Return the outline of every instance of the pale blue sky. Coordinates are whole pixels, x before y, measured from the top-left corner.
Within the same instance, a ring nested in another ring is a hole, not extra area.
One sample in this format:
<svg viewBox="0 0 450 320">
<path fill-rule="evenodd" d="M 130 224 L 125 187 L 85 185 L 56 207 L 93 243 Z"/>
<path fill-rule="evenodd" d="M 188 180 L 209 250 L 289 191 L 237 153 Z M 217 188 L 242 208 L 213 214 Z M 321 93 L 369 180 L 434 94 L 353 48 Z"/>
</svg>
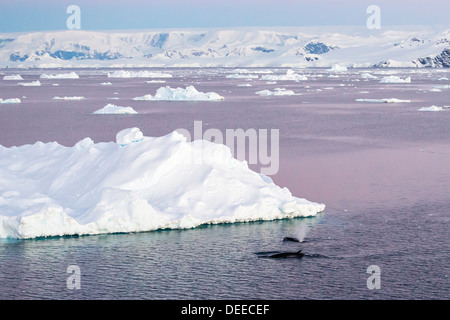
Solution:
<svg viewBox="0 0 450 320">
<path fill-rule="evenodd" d="M 144 0 L 129 0 L 125 1 L 111 0 L 90 1 L 86 0 L 0 0 L 0 32 L 15 32 L 49 30 L 66 30 L 66 21 L 69 16 L 66 12 L 66 8 L 73 3 L 81 8 L 81 29 L 88 30 L 150 29 L 155 28 L 188 28 L 254 26 L 305 26 L 328 25 L 365 25 L 367 17 L 366 8 L 373 3 L 381 7 L 381 26 L 404 25 L 449 25 L 450 0 L 381 0 L 377 1 L 355 0 L 246 0 Z"/>
</svg>

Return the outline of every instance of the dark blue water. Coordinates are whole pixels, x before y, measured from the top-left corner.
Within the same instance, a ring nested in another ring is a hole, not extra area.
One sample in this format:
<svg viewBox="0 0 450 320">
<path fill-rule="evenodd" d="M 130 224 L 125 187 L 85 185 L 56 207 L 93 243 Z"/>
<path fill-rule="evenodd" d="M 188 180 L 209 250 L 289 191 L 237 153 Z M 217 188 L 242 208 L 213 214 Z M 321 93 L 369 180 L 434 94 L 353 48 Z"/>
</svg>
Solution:
<svg viewBox="0 0 450 320">
<path fill-rule="evenodd" d="M 146 135 L 162 135 L 178 128 L 193 129 L 193 120 L 201 120 L 210 127 L 222 130 L 229 128 L 280 128 L 280 172 L 272 177 L 277 184 L 288 187 L 294 195 L 327 204 L 325 212 L 314 218 L 207 226 L 190 230 L 171 230 L 141 233 L 25 240 L 0 240 L 0 299 L 446 299 L 450 298 L 449 277 L 450 167 L 450 111 L 424 113 L 416 111 L 420 106 L 450 105 L 450 89 L 430 93 L 431 86 L 447 84 L 437 80 L 447 73 L 431 71 L 402 70 L 400 76 L 412 75 L 413 82 L 407 85 L 381 85 L 376 81 L 356 82 L 359 73 L 329 79 L 325 70 L 305 70 L 326 75 L 304 83 L 280 82 L 272 87 L 284 87 L 303 94 L 289 97 L 259 97 L 253 93 L 270 87 L 262 81 L 253 81 L 253 87 L 236 87 L 249 81 L 224 78 L 226 69 L 174 69 L 174 79 L 167 79 L 167 85 L 178 86 L 193 84 L 201 91 L 214 91 L 225 96 L 225 101 L 218 103 L 133 102 L 132 97 L 154 92 L 161 84 L 145 84 L 143 79 L 107 79 L 105 70 L 76 70 L 82 79 L 42 81 L 42 87 L 18 87 L 14 81 L 0 81 L 0 98 L 23 98 L 21 105 L 0 105 L 0 144 L 7 146 L 44 141 L 57 141 L 68 146 L 89 135 L 96 142 L 114 140 L 116 132 L 126 127 L 139 126 Z M 98 117 L 90 114 L 108 103 L 133 107 L 139 115 Z M 356 98 L 387 98 L 412 99 L 408 105 L 354 103 Z M 366 269 L 375 264 L 381 269 L 380 289 L 368 290 Z M 306 253 L 302 259 L 268 259 L 262 257 L 261 252 L 299 251 Z M 81 271 L 79 291 L 67 289 L 68 265 L 77 265 Z M 40 74 L 53 72 L 38 70 L 21 71 L 25 81 L 36 80 Z M 53 96 L 81 96 L 87 97 L 84 101 L 54 101 Z M 301 243 L 281 241 L 287 235 L 305 240 Z M 98 86 L 105 81 L 114 82 L 111 87 Z M 310 90 L 325 87 L 335 88 L 316 91 Z M 107 100 L 116 95 L 121 100 Z"/>
</svg>

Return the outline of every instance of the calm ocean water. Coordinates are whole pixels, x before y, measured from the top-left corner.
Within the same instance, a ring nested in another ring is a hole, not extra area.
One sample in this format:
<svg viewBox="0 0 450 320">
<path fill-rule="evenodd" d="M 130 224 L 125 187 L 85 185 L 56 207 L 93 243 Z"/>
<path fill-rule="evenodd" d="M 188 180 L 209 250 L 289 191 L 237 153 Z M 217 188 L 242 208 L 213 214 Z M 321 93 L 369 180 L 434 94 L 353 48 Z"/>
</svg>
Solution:
<svg viewBox="0 0 450 320">
<path fill-rule="evenodd" d="M 450 299 L 449 275 L 450 169 L 450 109 L 443 112 L 417 112 L 420 107 L 450 105 L 450 88 L 432 93 L 431 88 L 449 84 L 450 71 L 398 69 L 399 77 L 412 76 L 412 84 L 378 84 L 385 70 L 366 70 L 378 76 L 378 80 L 364 81 L 358 69 L 335 78 L 328 78 L 329 72 L 321 69 L 299 71 L 309 75 L 309 81 L 268 83 L 260 80 L 226 79 L 227 69 L 166 69 L 175 76 L 163 84 L 145 83 L 145 79 L 107 79 L 107 70 L 74 70 L 81 78 L 74 80 L 41 80 L 41 87 L 21 87 L 14 81 L 0 80 L 0 98 L 21 98 L 22 104 L 0 104 L 0 144 L 8 147 L 43 141 L 56 141 L 69 147 L 88 135 L 95 141 L 114 141 L 118 130 L 137 126 L 148 136 L 160 136 L 179 128 L 193 130 L 193 121 L 202 120 L 204 128 L 231 129 L 280 129 L 280 171 L 271 178 L 279 185 L 288 187 L 294 195 L 327 204 L 325 212 L 314 218 L 207 226 L 190 230 L 169 230 L 141 233 L 25 240 L 0 240 L 0 299 Z M 179 86 L 193 85 L 200 91 L 214 91 L 226 97 L 222 102 L 154 102 L 132 101 L 133 97 L 153 93 L 162 85 Z M 93 111 L 103 107 L 108 103 L 133 107 L 139 115 L 92 115 Z M 300 249 L 306 254 L 302 259 L 265 259 L 259 253 L 275 251 L 295 251 Z M 375 264 L 381 269 L 380 289 L 368 290 L 366 269 Z M 81 289 L 67 289 L 68 265 L 78 265 L 81 272 Z M 65 70 L 2 70 L 2 74 L 20 73 L 26 81 L 37 80 L 42 73 L 57 73 Z M 278 87 L 292 90 L 302 95 L 261 97 L 254 92 Z M 387 104 L 355 102 L 360 98 L 387 98 L 410 99 L 411 103 Z M 56 96 L 84 96 L 87 100 L 77 101 L 52 100 Z M 283 242 L 285 235 L 304 239 L 303 243 Z M 100 86 L 105 81 L 113 82 L 111 86 Z M 238 87 L 244 83 L 251 83 L 252 87 Z"/>
</svg>

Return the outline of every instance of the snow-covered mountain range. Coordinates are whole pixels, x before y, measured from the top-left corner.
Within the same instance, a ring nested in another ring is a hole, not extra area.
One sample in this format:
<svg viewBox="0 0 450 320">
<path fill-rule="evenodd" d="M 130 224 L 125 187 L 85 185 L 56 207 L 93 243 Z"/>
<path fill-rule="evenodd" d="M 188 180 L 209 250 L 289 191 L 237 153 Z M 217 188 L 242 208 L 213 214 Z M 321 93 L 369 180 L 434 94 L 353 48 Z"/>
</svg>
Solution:
<svg viewBox="0 0 450 320">
<path fill-rule="evenodd" d="M 137 31 L 86 31 L 80 30 L 0 34 L 0 67 L 174 67 L 216 67 L 328 67 L 337 64 L 353 67 L 450 67 L 450 27 L 401 26 L 371 30 L 364 27 L 307 27 L 211 29 L 193 29 Z"/>
</svg>

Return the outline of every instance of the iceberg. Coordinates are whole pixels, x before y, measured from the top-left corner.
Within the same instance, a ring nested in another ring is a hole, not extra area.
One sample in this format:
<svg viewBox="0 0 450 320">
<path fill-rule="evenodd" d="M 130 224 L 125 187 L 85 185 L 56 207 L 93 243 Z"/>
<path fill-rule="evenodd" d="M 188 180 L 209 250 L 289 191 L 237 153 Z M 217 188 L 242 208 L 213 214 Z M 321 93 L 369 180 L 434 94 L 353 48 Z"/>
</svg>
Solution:
<svg viewBox="0 0 450 320">
<path fill-rule="evenodd" d="M 361 76 L 361 78 L 366 79 L 378 79 L 378 77 L 373 75 L 369 73 L 362 73 Z"/>
<path fill-rule="evenodd" d="M 59 74 L 53 75 L 43 74 L 39 77 L 42 79 L 79 79 L 79 76 L 74 72 L 69 72 L 71 73 Z"/>
<path fill-rule="evenodd" d="M 346 66 L 342 66 L 337 64 L 334 64 L 329 70 L 329 71 L 334 72 L 347 72 L 348 70 Z"/>
<path fill-rule="evenodd" d="M 157 72 L 143 71 L 132 71 L 118 70 L 120 71 L 116 71 L 109 73 L 108 74 L 108 78 L 170 78 L 173 76 L 170 74 Z"/>
<path fill-rule="evenodd" d="M 237 79 L 257 79 L 258 77 L 258 75 L 252 74 L 229 74 L 231 75 L 227 75 L 226 78 Z"/>
<path fill-rule="evenodd" d="M 408 77 L 404 79 L 399 78 L 401 77 L 395 76 L 386 76 L 388 77 L 384 77 L 378 82 L 381 83 L 411 83 L 411 77 Z"/>
<path fill-rule="evenodd" d="M 40 81 L 36 80 L 38 81 L 26 82 L 19 82 L 18 85 L 23 86 L 41 86 L 41 85 Z"/>
<path fill-rule="evenodd" d="M 214 92 L 208 92 L 206 93 L 200 92 L 193 86 L 189 86 L 184 89 L 182 88 L 172 88 L 169 86 L 164 87 L 160 87 L 156 92 L 154 96 L 150 94 L 145 95 L 140 97 L 133 98 L 133 100 L 140 101 L 150 101 L 154 100 L 171 101 L 215 101 L 224 100 L 224 97 Z"/>
<path fill-rule="evenodd" d="M 21 100 L 18 98 L 14 98 L 4 99 L 4 100 L 0 98 L 0 104 L 16 104 L 21 103 Z"/>
<path fill-rule="evenodd" d="M 56 96 L 52 99 L 55 100 L 70 100 L 74 101 L 73 100 L 77 101 L 78 100 L 82 100 L 86 99 L 85 97 L 81 96 L 66 96 L 62 97 Z"/>
<path fill-rule="evenodd" d="M 101 109 L 94 111 L 93 114 L 137 114 L 137 112 L 131 107 L 127 107 L 117 106 L 113 104 L 107 104 L 106 106 Z"/>
<path fill-rule="evenodd" d="M 405 100 L 393 98 L 385 98 L 381 99 L 357 99 L 354 101 L 360 102 L 379 103 L 409 103 L 412 101 L 410 100 Z"/>
<path fill-rule="evenodd" d="M 443 107 L 440 107 L 433 105 L 429 107 L 423 107 L 418 109 L 418 111 L 428 111 L 433 112 L 444 111 Z"/>
<path fill-rule="evenodd" d="M 187 141 L 183 135 L 175 131 L 162 137 L 145 137 L 138 128 L 128 128 L 116 134 L 116 141 L 95 143 L 89 138 L 82 139 L 72 147 L 63 146 L 55 142 L 48 143 L 38 142 L 34 144 L 8 148 L 0 146 L 0 238 L 24 239 L 42 237 L 152 231 L 160 229 L 183 229 L 194 228 L 200 225 L 269 220 L 314 216 L 326 209 L 324 205 L 293 196 L 289 190 L 275 185 L 270 178 L 249 169 L 247 162 L 236 160 L 227 146 L 203 140 Z"/>
<path fill-rule="evenodd" d="M 166 81 L 164 80 L 148 80 L 150 81 L 145 81 L 145 83 L 150 83 L 148 84 L 153 83 L 166 83 Z"/>
<path fill-rule="evenodd" d="M 236 69 L 232 71 L 233 73 L 244 74 L 271 74 L 274 72 L 271 70 L 265 70 L 267 69 L 261 70 L 256 70 L 240 69 Z"/>
<path fill-rule="evenodd" d="M 309 79 L 304 75 L 298 74 L 293 71 L 294 70 L 288 69 L 286 73 L 287 74 L 279 75 L 263 75 L 260 80 L 273 81 L 305 81 Z"/>
<path fill-rule="evenodd" d="M 266 90 L 268 89 L 255 92 L 255 94 L 257 94 L 261 96 L 282 96 L 301 95 L 299 94 L 295 94 L 295 92 L 291 90 L 287 90 L 284 88 L 275 88 L 274 91 Z"/>
<path fill-rule="evenodd" d="M 21 75 L 5 75 L 3 78 L 3 80 L 24 80 Z"/>
</svg>

